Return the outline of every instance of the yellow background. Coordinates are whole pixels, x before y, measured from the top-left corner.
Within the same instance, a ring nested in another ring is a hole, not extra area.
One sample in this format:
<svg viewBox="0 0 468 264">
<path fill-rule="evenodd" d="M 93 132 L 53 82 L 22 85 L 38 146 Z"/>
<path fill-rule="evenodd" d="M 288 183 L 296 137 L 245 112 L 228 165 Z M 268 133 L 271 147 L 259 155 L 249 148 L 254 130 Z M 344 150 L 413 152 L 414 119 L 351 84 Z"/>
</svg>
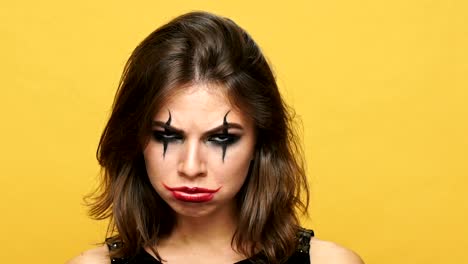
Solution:
<svg viewBox="0 0 468 264">
<path fill-rule="evenodd" d="M 302 119 L 308 168 L 313 194 L 309 220 L 303 220 L 306 226 L 314 228 L 319 238 L 337 242 L 358 252 L 367 263 L 391 264 L 400 263 L 468 263 L 468 187 L 468 5 L 466 1 L 435 0 L 351 1 L 343 0 L 277 1 L 4 1 L 0 8 L 0 68 L 1 76 L 0 99 L 1 148 L 0 187 L 0 259 L 2 263 L 61 263 L 103 239 L 106 225 L 88 219 L 81 198 L 93 188 L 99 170 L 95 157 L 97 142 L 106 121 L 124 63 L 137 44 L 158 26 L 181 13 L 193 10 L 206 10 L 230 17 L 250 32 L 273 64 L 281 90 Z"/>
</svg>

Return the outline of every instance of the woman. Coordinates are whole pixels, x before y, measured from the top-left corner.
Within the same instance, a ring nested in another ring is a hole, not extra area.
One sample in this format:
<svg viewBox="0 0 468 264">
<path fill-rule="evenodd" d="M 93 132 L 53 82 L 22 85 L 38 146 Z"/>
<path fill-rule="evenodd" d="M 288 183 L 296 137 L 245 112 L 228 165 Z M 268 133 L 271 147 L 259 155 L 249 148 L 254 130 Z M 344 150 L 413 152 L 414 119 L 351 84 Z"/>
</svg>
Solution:
<svg viewBox="0 0 468 264">
<path fill-rule="evenodd" d="M 103 170 L 103 179 L 101 188 L 90 202 L 92 216 L 97 219 L 110 219 L 109 237 L 104 246 L 85 252 L 68 263 L 315 263 L 363 263 L 353 252 L 335 244 L 313 238 L 313 232 L 299 227 L 297 211 L 307 212 L 308 196 L 302 203 L 299 195 L 308 193 L 301 152 L 291 125 L 292 120 L 280 95 L 272 71 L 258 47 L 248 34 L 231 20 L 203 12 L 194 12 L 180 16 L 150 34 L 133 52 L 125 68 L 114 103 L 112 114 L 102 135 L 97 155 Z"/>
</svg>

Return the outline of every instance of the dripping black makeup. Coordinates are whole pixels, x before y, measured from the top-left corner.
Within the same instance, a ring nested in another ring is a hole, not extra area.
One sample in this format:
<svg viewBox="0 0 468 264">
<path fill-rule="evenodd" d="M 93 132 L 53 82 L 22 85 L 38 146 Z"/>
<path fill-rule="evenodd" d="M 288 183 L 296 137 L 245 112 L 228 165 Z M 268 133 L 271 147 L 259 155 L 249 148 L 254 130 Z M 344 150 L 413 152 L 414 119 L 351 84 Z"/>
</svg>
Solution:
<svg viewBox="0 0 468 264">
<path fill-rule="evenodd" d="M 228 111 L 224 116 L 221 125 L 204 132 L 201 138 L 206 144 L 221 148 L 222 152 L 221 156 L 223 163 L 225 158 L 227 150 L 229 147 L 235 144 L 241 139 L 244 130 L 241 124 L 232 122 L 228 122 L 227 118 L 230 111 Z M 180 144 L 184 142 L 186 138 L 186 131 L 171 125 L 172 115 L 170 111 L 168 110 L 169 117 L 165 122 L 156 120 L 152 122 L 152 138 L 157 142 L 161 143 L 163 148 L 163 159 L 171 144 Z"/>
<path fill-rule="evenodd" d="M 169 115 L 168 120 L 164 123 L 160 122 L 158 125 L 164 129 L 163 131 L 159 131 L 153 130 L 153 138 L 157 141 L 162 143 L 163 145 L 163 157 L 164 159 L 169 143 L 182 139 L 181 135 L 181 131 L 171 127 L 172 116 L 170 111 L 168 109 L 168 113 Z M 154 124 L 153 122 L 153 126 L 154 128 Z"/>
</svg>

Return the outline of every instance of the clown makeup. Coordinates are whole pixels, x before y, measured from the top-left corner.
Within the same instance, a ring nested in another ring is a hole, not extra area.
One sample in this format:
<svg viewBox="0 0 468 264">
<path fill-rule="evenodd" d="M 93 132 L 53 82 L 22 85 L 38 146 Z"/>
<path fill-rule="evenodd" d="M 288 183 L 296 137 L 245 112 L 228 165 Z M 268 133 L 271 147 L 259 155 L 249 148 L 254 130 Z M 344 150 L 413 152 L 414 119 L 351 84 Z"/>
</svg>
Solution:
<svg viewBox="0 0 468 264">
<path fill-rule="evenodd" d="M 172 118 L 171 113 L 168 109 L 168 113 L 169 115 L 168 120 L 164 123 L 157 121 L 153 121 L 153 126 L 165 128 L 164 129 L 163 131 L 155 130 L 153 132 L 153 138 L 157 141 L 162 143 L 163 145 L 163 157 L 164 159 L 168 146 L 168 144 L 177 140 L 181 140 L 182 138 L 181 133 L 182 132 L 170 126 Z"/>
<path fill-rule="evenodd" d="M 228 111 L 225 115 L 223 121 L 223 134 L 221 135 L 223 139 L 227 139 L 228 131 L 228 124 L 226 118 L 228 114 L 231 111 Z M 225 141 L 218 142 L 222 144 L 222 151 L 223 149 L 222 157 L 223 163 L 224 161 L 225 155 L 227 147 L 229 142 L 227 140 L 223 140 Z"/>
<path fill-rule="evenodd" d="M 224 116 L 222 125 L 206 132 L 203 137 L 205 142 L 221 147 L 222 151 L 222 161 L 224 162 L 225 157 L 227 148 L 232 145 L 236 143 L 240 138 L 240 136 L 235 134 L 229 133 L 229 128 L 236 128 L 242 131 L 242 126 L 236 123 L 231 123 L 227 122 L 227 117 L 230 112 L 230 109 Z M 170 110 L 167 111 L 169 115 L 168 120 L 164 123 L 160 121 L 154 121 L 152 126 L 156 129 L 153 132 L 153 137 L 156 141 L 161 143 L 163 146 L 163 158 L 165 157 L 167 149 L 169 144 L 176 143 L 183 143 L 185 136 L 183 131 L 172 126 L 171 127 L 172 116 Z"/>
</svg>

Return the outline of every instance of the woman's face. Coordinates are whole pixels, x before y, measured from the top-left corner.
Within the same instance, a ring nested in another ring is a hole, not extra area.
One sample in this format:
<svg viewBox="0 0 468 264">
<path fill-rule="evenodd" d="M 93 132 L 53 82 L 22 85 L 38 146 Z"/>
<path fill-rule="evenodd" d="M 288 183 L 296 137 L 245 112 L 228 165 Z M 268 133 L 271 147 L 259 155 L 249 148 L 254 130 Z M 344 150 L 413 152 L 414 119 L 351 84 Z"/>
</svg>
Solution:
<svg viewBox="0 0 468 264">
<path fill-rule="evenodd" d="M 144 156 L 148 175 L 152 185 L 164 201 L 179 215 L 195 217 L 205 216 L 220 210 L 231 210 L 235 202 L 235 197 L 245 180 L 254 154 L 255 136 L 253 121 L 231 105 L 227 97 L 217 87 L 202 85 L 195 85 L 185 88 L 170 99 L 154 116 L 152 130 L 152 137 L 144 150 Z"/>
</svg>

